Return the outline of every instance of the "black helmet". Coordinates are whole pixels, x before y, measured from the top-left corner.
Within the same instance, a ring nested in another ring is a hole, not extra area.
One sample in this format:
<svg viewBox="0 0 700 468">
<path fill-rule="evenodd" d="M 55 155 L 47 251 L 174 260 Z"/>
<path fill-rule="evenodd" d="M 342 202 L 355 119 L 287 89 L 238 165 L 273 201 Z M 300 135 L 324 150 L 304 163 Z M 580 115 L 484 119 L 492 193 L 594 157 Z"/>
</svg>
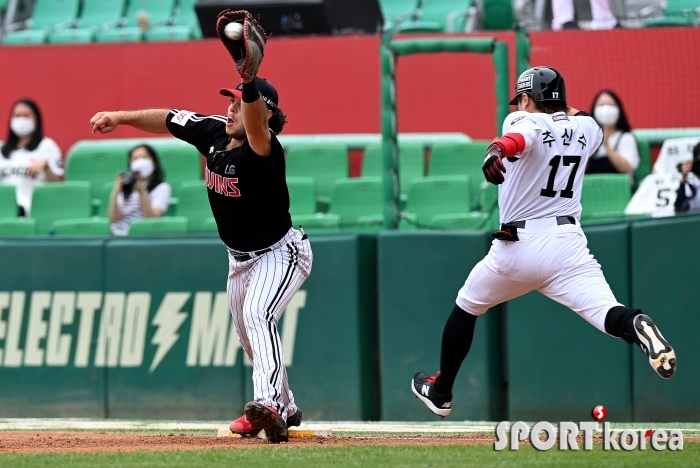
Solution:
<svg viewBox="0 0 700 468">
<path fill-rule="evenodd" d="M 556 70 L 549 67 L 544 66 L 540 67 L 534 67 L 527 70 L 520 75 L 515 87 L 516 95 L 510 102 L 511 105 L 517 105 L 520 94 L 525 93 L 529 94 L 536 101 L 553 101 L 566 102 L 566 95 L 564 79 L 562 75 Z"/>
</svg>

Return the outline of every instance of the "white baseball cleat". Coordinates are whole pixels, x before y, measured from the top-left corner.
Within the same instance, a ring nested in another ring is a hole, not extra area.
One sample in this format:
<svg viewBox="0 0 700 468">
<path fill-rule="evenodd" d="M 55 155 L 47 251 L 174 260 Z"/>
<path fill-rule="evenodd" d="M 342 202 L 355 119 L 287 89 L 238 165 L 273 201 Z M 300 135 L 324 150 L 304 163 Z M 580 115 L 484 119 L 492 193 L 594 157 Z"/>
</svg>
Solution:
<svg viewBox="0 0 700 468">
<path fill-rule="evenodd" d="M 663 337 L 651 318 L 643 313 L 634 317 L 634 329 L 640 342 L 642 349 L 648 357 L 650 364 L 659 375 L 665 379 L 670 379 L 674 375 L 676 368 L 676 359 L 675 352 L 671 346 Z"/>
</svg>

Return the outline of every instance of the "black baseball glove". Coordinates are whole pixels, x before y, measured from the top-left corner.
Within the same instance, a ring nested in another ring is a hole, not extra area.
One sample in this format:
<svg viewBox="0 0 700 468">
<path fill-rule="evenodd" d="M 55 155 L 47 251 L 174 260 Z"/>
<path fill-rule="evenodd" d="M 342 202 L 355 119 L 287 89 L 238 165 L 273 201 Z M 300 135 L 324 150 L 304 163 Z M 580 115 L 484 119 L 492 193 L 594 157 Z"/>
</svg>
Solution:
<svg viewBox="0 0 700 468">
<path fill-rule="evenodd" d="M 504 182 L 504 178 L 503 173 L 506 173 L 506 169 L 503 163 L 504 155 L 503 150 L 496 144 L 491 144 L 488 148 L 482 169 L 487 181 L 493 184 L 498 185 Z"/>
<path fill-rule="evenodd" d="M 263 58 L 267 36 L 264 30 L 247 10 L 223 10 L 218 16 L 216 28 L 218 36 L 230 54 L 234 61 L 241 78 L 247 81 L 253 79 L 256 75 Z M 237 40 L 230 39 L 225 35 L 224 30 L 227 24 L 232 22 L 237 22 L 243 24 L 243 35 L 241 39 Z"/>
</svg>

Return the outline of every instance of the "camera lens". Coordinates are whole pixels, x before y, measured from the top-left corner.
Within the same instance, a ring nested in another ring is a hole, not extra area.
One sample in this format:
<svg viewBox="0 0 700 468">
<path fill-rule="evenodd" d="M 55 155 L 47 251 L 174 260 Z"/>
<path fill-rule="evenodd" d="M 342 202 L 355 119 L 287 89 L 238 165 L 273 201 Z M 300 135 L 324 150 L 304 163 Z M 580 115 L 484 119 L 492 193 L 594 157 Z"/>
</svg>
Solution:
<svg viewBox="0 0 700 468">
<path fill-rule="evenodd" d="M 122 172 L 122 191 L 125 198 L 128 198 L 133 191 L 134 186 L 136 181 L 136 174 L 132 171 L 129 170 Z"/>
</svg>

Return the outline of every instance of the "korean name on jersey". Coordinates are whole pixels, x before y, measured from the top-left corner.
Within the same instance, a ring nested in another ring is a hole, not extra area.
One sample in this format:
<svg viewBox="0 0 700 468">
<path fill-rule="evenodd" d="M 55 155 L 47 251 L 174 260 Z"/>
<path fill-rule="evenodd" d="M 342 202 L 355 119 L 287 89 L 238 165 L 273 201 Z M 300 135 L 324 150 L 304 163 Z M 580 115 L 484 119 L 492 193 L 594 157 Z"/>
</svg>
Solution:
<svg viewBox="0 0 700 468">
<path fill-rule="evenodd" d="M 603 140 L 602 130 L 594 119 L 583 112 L 568 117 L 564 112 L 550 114 L 519 111 L 510 114 L 503 123 L 503 133 L 518 133 L 524 136 L 527 148 L 518 156 L 504 160 L 506 171 L 504 183 L 499 186 L 499 197 L 500 219 L 501 223 L 560 216 L 572 216 L 580 220 L 582 210 L 580 200 L 584 174 L 588 159 L 597 151 Z"/>
</svg>

